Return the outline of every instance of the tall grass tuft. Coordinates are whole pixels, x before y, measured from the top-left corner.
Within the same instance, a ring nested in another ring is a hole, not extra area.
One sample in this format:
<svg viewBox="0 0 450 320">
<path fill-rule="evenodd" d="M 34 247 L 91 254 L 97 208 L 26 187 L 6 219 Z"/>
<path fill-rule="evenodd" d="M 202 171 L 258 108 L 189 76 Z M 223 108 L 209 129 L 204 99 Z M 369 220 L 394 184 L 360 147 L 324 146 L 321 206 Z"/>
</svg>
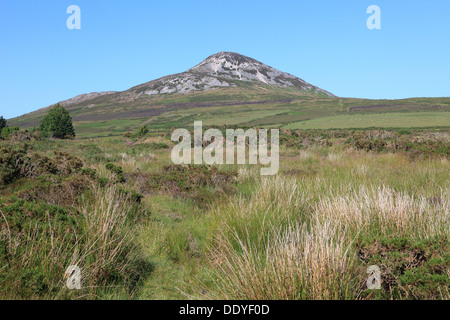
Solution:
<svg viewBox="0 0 450 320">
<path fill-rule="evenodd" d="M 132 215 L 129 195 L 125 194 L 115 186 L 111 186 L 107 188 L 95 187 L 92 191 L 92 197 L 84 202 L 81 208 L 81 212 L 83 216 L 84 241 L 81 239 L 82 246 L 78 248 L 73 257 L 71 263 L 79 266 L 83 271 L 83 276 L 85 287 L 90 289 L 89 293 L 94 295 L 95 288 L 102 287 L 106 288 L 111 285 L 123 284 L 131 277 L 135 276 L 134 264 L 139 258 L 139 250 L 135 245 L 130 231 L 134 224 L 128 219 Z"/>
<path fill-rule="evenodd" d="M 241 239 L 236 235 L 236 239 L 239 244 L 238 248 L 226 237 L 220 238 L 217 250 L 213 252 L 214 260 L 219 264 L 219 275 L 217 281 L 217 289 L 212 297 L 223 299 L 249 299 L 262 300 L 281 299 L 285 300 L 306 299 L 351 299 L 356 297 L 360 284 L 358 280 L 359 276 L 359 270 L 355 265 L 355 256 L 349 250 L 349 244 L 346 235 L 330 223 L 322 224 L 318 223 L 309 227 L 305 224 L 301 225 L 290 225 L 285 230 L 274 229 L 270 238 L 264 243 L 255 242 L 251 238 Z"/>
<path fill-rule="evenodd" d="M 437 236 L 448 236 L 450 228 L 450 208 L 448 198 L 443 192 L 440 197 L 432 199 L 422 196 L 396 191 L 389 187 L 371 185 L 367 187 L 354 188 L 346 193 L 338 192 L 322 197 L 315 206 L 314 214 L 321 221 L 331 220 L 349 227 L 355 231 L 363 229 L 365 236 L 387 236 L 393 234 L 398 236 L 411 237 L 415 239 L 428 239 Z"/>
<path fill-rule="evenodd" d="M 23 201 L 5 207 L 8 211 L 1 210 L 1 217 L 4 227 L 0 229 L 1 260 L 0 277 L 0 297 L 8 299 L 37 299 L 86 298 L 91 299 L 106 294 L 114 287 L 114 293 L 129 297 L 132 293 L 139 280 L 141 267 L 139 248 L 135 246 L 130 231 L 133 226 L 132 220 L 134 207 L 127 195 L 116 187 L 102 188 L 94 186 L 91 195 L 83 199 L 79 212 L 74 212 L 70 215 L 63 215 L 64 211 L 47 206 L 37 207 L 35 203 L 27 203 Z M 69 275 L 65 272 L 71 264 L 81 268 L 81 290 L 70 290 L 65 286 Z M 34 220 L 28 221 L 23 217 L 21 218 L 22 232 L 17 232 L 15 225 L 17 220 L 16 215 L 23 211 L 31 213 Z"/>
<path fill-rule="evenodd" d="M 431 198 L 411 192 L 401 191 L 379 184 L 356 185 L 350 180 L 338 185 L 322 179 L 297 179 L 278 176 L 256 179 L 254 191 L 231 199 L 228 204 L 218 206 L 212 210 L 218 225 L 219 234 L 211 247 L 212 257 L 217 267 L 216 288 L 210 294 L 212 298 L 231 299 L 351 299 L 359 298 L 367 278 L 364 264 L 357 258 L 356 239 L 371 239 L 401 237 L 416 240 L 425 240 L 439 237 L 448 238 L 450 229 L 450 213 L 447 189 L 442 190 L 440 196 Z M 248 178 L 248 172 L 242 172 L 243 177 Z"/>
</svg>

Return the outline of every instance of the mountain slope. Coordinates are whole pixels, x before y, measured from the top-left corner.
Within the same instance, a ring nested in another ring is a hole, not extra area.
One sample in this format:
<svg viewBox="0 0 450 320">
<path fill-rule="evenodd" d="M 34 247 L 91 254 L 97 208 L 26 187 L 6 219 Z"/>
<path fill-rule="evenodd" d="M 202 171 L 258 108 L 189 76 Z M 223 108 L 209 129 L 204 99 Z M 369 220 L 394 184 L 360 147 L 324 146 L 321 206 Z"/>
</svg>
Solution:
<svg viewBox="0 0 450 320">
<path fill-rule="evenodd" d="M 233 52 L 221 52 L 209 57 L 196 66 L 182 73 L 171 75 L 142 84 L 121 92 L 100 92 L 84 94 L 59 102 L 70 111 L 75 121 L 91 121 L 144 117 L 148 117 L 162 113 L 173 107 L 179 108 L 181 104 L 192 107 L 199 103 L 212 102 L 234 104 L 261 101 L 275 101 L 303 97 L 335 97 L 331 93 L 310 84 L 299 78 L 268 66 L 254 59 Z M 10 120 L 11 124 L 29 127 L 37 124 L 48 109 L 47 107 Z"/>
</svg>

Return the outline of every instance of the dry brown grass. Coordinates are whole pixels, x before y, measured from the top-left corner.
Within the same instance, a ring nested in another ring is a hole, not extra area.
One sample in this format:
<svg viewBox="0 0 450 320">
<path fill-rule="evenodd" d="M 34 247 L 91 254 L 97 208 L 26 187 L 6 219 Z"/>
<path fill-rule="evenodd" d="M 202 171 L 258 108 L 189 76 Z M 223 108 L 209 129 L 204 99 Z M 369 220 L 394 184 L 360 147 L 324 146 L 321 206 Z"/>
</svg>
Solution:
<svg viewBox="0 0 450 320">
<path fill-rule="evenodd" d="M 378 238 L 392 235 L 420 240 L 441 236 L 448 237 L 450 229 L 450 216 L 448 190 L 441 190 L 440 196 L 431 198 L 377 184 L 356 185 L 351 181 L 341 181 L 340 186 L 320 177 L 301 179 L 280 176 L 260 178 L 247 169 L 241 169 L 239 179 L 243 182 L 254 181 L 255 187 L 250 196 L 241 196 L 230 200 L 228 205 L 213 208 L 221 232 L 212 250 L 212 256 L 217 268 L 217 288 L 210 294 L 212 298 L 233 299 L 350 299 L 358 297 L 367 275 L 356 264 L 356 253 L 352 245 L 359 236 Z M 371 169 L 365 167 L 364 172 Z"/>
<path fill-rule="evenodd" d="M 264 244 L 256 243 L 249 238 L 242 240 L 235 234 L 238 245 L 238 249 L 225 237 L 219 238 L 218 250 L 214 251 L 213 256 L 219 267 L 220 272 L 217 284 L 217 289 L 211 297 L 223 299 L 286 300 L 303 299 L 347 299 L 356 297 L 359 287 L 359 271 L 354 264 L 355 256 L 349 250 L 349 243 L 345 234 L 339 228 L 335 228 L 331 223 L 321 224 L 317 223 L 310 228 L 306 225 L 292 225 L 283 230 L 274 230 L 272 237 Z"/>
<path fill-rule="evenodd" d="M 363 229 L 363 233 L 381 236 L 393 234 L 421 239 L 427 239 L 435 236 L 448 235 L 450 227 L 450 210 L 448 198 L 444 191 L 434 202 L 423 196 L 411 195 L 404 192 L 399 192 L 386 186 L 371 186 L 367 187 L 355 188 L 344 194 L 339 189 L 327 196 L 322 196 L 315 206 L 314 214 L 322 221 L 333 221 L 347 226 L 355 230 Z"/>
</svg>

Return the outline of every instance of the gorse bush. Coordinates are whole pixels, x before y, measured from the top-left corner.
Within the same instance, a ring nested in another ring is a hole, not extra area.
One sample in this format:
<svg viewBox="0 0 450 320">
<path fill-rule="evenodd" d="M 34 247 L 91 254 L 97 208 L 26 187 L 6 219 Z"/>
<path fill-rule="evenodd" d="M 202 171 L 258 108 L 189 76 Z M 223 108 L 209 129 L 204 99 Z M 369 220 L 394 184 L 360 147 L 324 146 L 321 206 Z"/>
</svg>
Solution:
<svg viewBox="0 0 450 320">
<path fill-rule="evenodd" d="M 35 152 L 29 154 L 24 148 L 14 149 L 10 147 L 5 147 L 0 149 L 0 182 L 3 184 L 8 184 L 22 177 L 36 177 L 43 174 L 56 174 L 64 176 L 79 172 L 83 166 L 83 162 L 78 158 L 67 153 L 63 152 L 54 152 L 55 156 L 53 159 Z"/>
<path fill-rule="evenodd" d="M 381 278 L 382 290 L 377 290 L 375 293 L 375 299 L 450 299 L 450 293 L 449 289 L 450 285 L 450 245 L 448 236 L 432 237 L 425 240 L 414 240 L 408 237 L 398 237 L 393 239 L 389 237 L 381 237 L 374 240 L 363 237 L 355 246 L 358 253 L 358 258 L 363 261 L 367 265 L 378 265 L 382 271 Z M 373 291 L 363 291 L 361 297 L 367 298 L 374 293 Z"/>
<path fill-rule="evenodd" d="M 6 139 L 12 134 L 19 131 L 19 127 L 15 126 L 13 127 L 5 127 L 1 129 L 0 133 L 0 137 L 4 139 Z"/>
<path fill-rule="evenodd" d="M 114 176 L 116 182 L 118 183 L 122 183 L 126 181 L 123 175 L 123 171 L 122 167 L 118 166 L 115 165 L 111 163 L 107 163 L 105 166 L 107 170 L 111 172 Z"/>
<path fill-rule="evenodd" d="M 80 144 L 79 148 L 83 151 L 84 156 L 87 161 L 93 163 L 105 162 L 106 160 L 105 154 L 101 148 L 98 145 L 94 144 Z"/>
<path fill-rule="evenodd" d="M 3 217 L 0 221 L 0 258 L 2 265 L 0 272 L 0 295 L 4 298 L 17 298 L 26 299 L 52 295 L 56 295 L 63 286 L 62 276 L 65 261 L 69 258 L 71 248 L 75 245 L 77 236 L 76 215 L 63 208 L 40 203 L 30 202 L 12 197 L 0 202 L 0 213 Z"/>
<path fill-rule="evenodd" d="M 206 205 L 214 199 L 224 194 L 231 194 L 235 190 L 233 186 L 236 180 L 237 171 L 227 171 L 214 167 L 203 165 L 197 165 L 183 166 L 172 165 L 164 167 L 161 171 L 146 176 L 146 181 L 143 182 L 141 188 L 142 192 L 159 192 L 164 191 L 169 193 L 176 197 L 181 197 L 191 199 L 197 203 L 202 205 Z"/>
<path fill-rule="evenodd" d="M 143 125 L 145 126 L 141 126 L 134 135 L 135 137 L 139 138 L 145 136 L 149 131 L 148 127 L 146 126 L 148 125 Z"/>
<path fill-rule="evenodd" d="M 104 188 L 97 187 L 93 189 L 92 198 L 84 202 L 82 209 L 84 236 L 86 241 L 83 247 L 79 249 L 78 256 L 73 261 L 84 270 L 85 287 L 94 294 L 96 286 L 112 286 L 116 284 L 122 284 L 127 291 L 134 290 L 147 265 L 140 258 L 139 249 L 134 243 L 131 230 L 136 219 L 141 212 L 139 204 L 126 193 L 119 188 L 114 187 Z"/>
</svg>

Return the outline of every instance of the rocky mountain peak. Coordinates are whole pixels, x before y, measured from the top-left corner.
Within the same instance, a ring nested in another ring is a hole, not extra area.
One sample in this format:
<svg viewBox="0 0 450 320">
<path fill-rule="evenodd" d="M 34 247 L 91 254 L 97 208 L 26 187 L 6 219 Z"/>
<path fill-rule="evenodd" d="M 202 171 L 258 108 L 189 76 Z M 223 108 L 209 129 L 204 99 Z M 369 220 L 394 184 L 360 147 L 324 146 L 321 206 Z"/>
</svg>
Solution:
<svg viewBox="0 0 450 320">
<path fill-rule="evenodd" d="M 185 72 L 161 78 L 139 86 L 134 88 L 148 95 L 152 95 L 168 93 L 186 93 L 194 91 L 205 91 L 221 87 L 239 86 L 236 81 L 249 81 L 269 85 L 284 87 L 292 87 L 305 92 L 311 92 L 328 96 L 334 96 L 326 91 L 312 85 L 299 78 L 266 65 L 252 58 L 233 52 L 220 52 L 207 58 L 199 64 Z"/>
</svg>

